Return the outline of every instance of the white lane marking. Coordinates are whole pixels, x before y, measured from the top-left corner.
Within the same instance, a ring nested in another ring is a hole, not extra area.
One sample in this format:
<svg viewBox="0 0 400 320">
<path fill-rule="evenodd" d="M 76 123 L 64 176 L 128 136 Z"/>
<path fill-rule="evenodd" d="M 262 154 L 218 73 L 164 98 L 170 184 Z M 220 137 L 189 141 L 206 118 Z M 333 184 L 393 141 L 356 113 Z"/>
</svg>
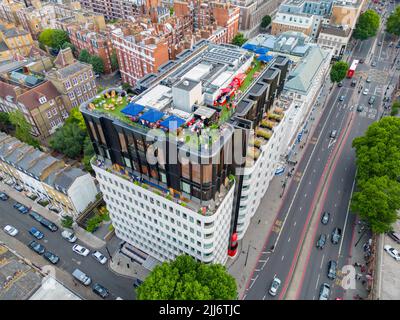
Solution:
<svg viewBox="0 0 400 320">
<path fill-rule="evenodd" d="M 251 289 L 257 279 L 259 275 L 256 276 L 256 277 L 252 279 L 252 283 L 249 288 L 250 289 Z"/>
<path fill-rule="evenodd" d="M 323 261 L 324 263 L 325 254 L 324 254 L 321 261 L 320 268 L 321 269 L 322 269 Z"/>
<path fill-rule="evenodd" d="M 255 269 L 256 272 L 259 272 L 261 270 L 259 269 Z"/>
<path fill-rule="evenodd" d="M 291 238 L 289 236 L 288 241 L 289 243 L 291 239 Z"/>
<path fill-rule="evenodd" d="M 341 251 L 344 238 L 346 233 L 345 232 L 348 219 L 349 212 L 351 201 L 351 200 L 355 185 L 355 179 L 357 172 L 357 170 L 354 177 L 354 180 L 352 186 L 350 197 L 347 210 L 344 226 L 342 230 L 343 230 L 343 235 L 340 243 L 338 255 L 340 256 Z"/>
<path fill-rule="evenodd" d="M 316 284 L 315 289 L 317 289 L 320 277 L 320 274 L 318 274 L 318 276 Z"/>
<path fill-rule="evenodd" d="M 283 255 L 281 259 L 283 262 L 284 257 Z"/>
<path fill-rule="evenodd" d="M 264 295 L 262 300 L 265 300 L 266 296 L 267 295 Z"/>
<path fill-rule="evenodd" d="M 263 270 L 267 262 L 268 261 L 265 261 L 261 268 L 261 270 Z"/>
</svg>

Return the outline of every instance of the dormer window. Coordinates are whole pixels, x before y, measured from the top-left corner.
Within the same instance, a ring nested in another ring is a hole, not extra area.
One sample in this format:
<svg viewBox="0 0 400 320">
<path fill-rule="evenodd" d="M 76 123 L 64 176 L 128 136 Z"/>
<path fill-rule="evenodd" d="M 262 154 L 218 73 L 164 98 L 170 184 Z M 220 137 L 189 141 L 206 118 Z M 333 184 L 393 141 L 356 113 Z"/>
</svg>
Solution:
<svg viewBox="0 0 400 320">
<path fill-rule="evenodd" d="M 39 103 L 42 104 L 46 103 L 47 101 L 46 97 L 44 96 L 43 96 L 39 98 Z"/>
</svg>

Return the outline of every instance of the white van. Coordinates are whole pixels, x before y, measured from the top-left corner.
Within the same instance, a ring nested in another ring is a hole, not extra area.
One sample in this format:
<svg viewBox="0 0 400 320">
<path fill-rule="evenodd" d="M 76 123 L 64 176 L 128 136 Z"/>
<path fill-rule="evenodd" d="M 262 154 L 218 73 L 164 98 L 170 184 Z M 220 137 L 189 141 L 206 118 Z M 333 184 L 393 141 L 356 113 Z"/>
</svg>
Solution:
<svg viewBox="0 0 400 320">
<path fill-rule="evenodd" d="M 85 273 L 78 269 L 75 269 L 72 274 L 74 278 L 75 278 L 83 284 L 87 286 L 90 285 L 91 281 L 91 278 L 85 274 Z"/>
</svg>

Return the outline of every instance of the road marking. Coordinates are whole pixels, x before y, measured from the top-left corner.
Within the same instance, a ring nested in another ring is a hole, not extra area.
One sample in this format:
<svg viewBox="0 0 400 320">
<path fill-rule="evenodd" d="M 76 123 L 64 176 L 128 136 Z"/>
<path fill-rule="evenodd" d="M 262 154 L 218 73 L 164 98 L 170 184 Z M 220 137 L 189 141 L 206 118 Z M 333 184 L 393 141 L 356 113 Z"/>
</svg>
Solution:
<svg viewBox="0 0 400 320">
<path fill-rule="evenodd" d="M 341 252 L 343 241 L 345 236 L 345 232 L 348 219 L 349 212 L 351 201 L 351 199 L 355 185 L 355 179 L 357 172 L 358 171 L 356 171 L 354 179 L 352 186 L 350 197 L 350 199 L 348 205 L 347 211 L 345 219 L 345 223 L 343 229 L 343 235 L 340 243 L 339 250 L 339 257 Z"/>
<path fill-rule="evenodd" d="M 315 289 L 317 289 L 320 277 L 320 274 L 318 274 L 318 276 L 316 284 Z"/>
<path fill-rule="evenodd" d="M 282 256 L 281 261 L 283 261 L 284 257 L 285 256 Z"/>
<path fill-rule="evenodd" d="M 252 280 L 252 284 L 250 285 L 249 289 L 251 289 L 257 279 L 259 275 L 257 274 L 258 275 L 254 278 L 250 280 Z"/>
<path fill-rule="evenodd" d="M 291 238 L 289 236 L 288 241 L 289 243 L 291 239 Z"/>
<path fill-rule="evenodd" d="M 267 258 L 267 261 L 264 262 L 261 268 L 261 270 L 263 270 L 268 260 Z"/>
<path fill-rule="evenodd" d="M 323 261 L 324 263 L 325 253 L 322 257 L 321 264 L 320 265 L 320 269 L 322 269 Z"/>
<path fill-rule="evenodd" d="M 261 270 L 259 269 L 255 269 L 256 272 L 259 272 Z"/>
<path fill-rule="evenodd" d="M 267 262 L 269 258 L 269 256 L 267 260 L 259 260 L 259 262 Z"/>
<path fill-rule="evenodd" d="M 307 197 L 307 194 L 304 194 L 304 197 Z"/>
<path fill-rule="evenodd" d="M 265 294 L 263 297 L 263 300 L 265 300 L 266 296 Z"/>
<path fill-rule="evenodd" d="M 296 226 L 297 222 L 295 221 L 293 225 L 294 226 Z"/>
</svg>

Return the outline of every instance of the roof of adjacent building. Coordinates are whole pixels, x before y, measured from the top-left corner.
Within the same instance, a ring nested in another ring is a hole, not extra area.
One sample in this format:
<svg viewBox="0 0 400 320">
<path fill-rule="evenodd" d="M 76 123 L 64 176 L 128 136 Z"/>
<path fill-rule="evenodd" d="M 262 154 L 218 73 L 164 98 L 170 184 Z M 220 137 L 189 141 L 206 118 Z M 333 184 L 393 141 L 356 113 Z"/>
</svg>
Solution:
<svg viewBox="0 0 400 320">
<path fill-rule="evenodd" d="M 30 33 L 25 30 L 21 30 L 14 28 L 10 28 L 12 29 L 8 29 L 1 32 L 3 32 L 5 38 L 11 38 L 19 36 L 21 36 L 29 34 Z"/>
<path fill-rule="evenodd" d="M 301 93 L 306 94 L 312 85 L 313 80 L 321 65 L 327 57 L 330 54 L 317 46 L 313 46 L 309 53 L 289 75 L 288 81 L 285 84 L 284 88 L 287 90 L 292 90 Z"/>
<path fill-rule="evenodd" d="M 69 167 L 62 170 L 57 174 L 55 175 L 54 184 L 55 185 L 60 187 L 66 190 L 68 190 L 75 180 L 80 177 L 87 174 L 87 173 L 77 168 L 76 168 Z"/>
<path fill-rule="evenodd" d="M 78 61 L 76 61 L 76 62 L 58 70 L 55 72 L 62 78 L 68 78 L 68 77 L 81 71 L 84 69 L 88 68 L 89 65 Z"/>
<path fill-rule="evenodd" d="M 44 83 L 27 91 L 18 97 L 18 101 L 22 103 L 26 107 L 29 109 L 33 109 L 38 107 L 42 104 L 39 102 L 39 98 L 46 97 L 47 101 L 54 99 L 60 95 L 60 94 L 54 85 L 49 81 L 45 81 Z"/>
<path fill-rule="evenodd" d="M 0 44 L 0 52 L 8 51 L 9 49 L 5 42 L 3 41 L 1 41 Z"/>
<path fill-rule="evenodd" d="M 351 32 L 351 28 L 347 27 L 339 26 L 328 25 L 324 24 L 326 25 L 322 25 L 321 29 L 320 34 L 323 33 L 336 36 L 343 37 L 347 37 L 349 36 Z"/>
</svg>

